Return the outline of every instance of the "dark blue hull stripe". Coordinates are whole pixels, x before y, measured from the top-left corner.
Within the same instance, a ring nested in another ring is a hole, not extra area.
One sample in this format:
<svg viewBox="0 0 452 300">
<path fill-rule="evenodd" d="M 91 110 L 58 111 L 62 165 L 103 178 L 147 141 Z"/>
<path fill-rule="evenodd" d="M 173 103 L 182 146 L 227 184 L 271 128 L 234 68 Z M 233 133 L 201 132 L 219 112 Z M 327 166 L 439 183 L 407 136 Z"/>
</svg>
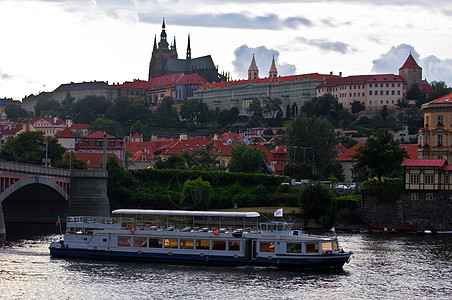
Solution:
<svg viewBox="0 0 452 300">
<path fill-rule="evenodd" d="M 100 259 L 152 262 L 174 263 L 195 264 L 220 265 L 236 266 L 251 265 L 302 268 L 341 268 L 351 255 L 351 253 L 313 256 L 301 256 L 297 258 L 287 257 L 274 258 L 270 259 L 266 258 L 258 258 L 255 260 L 246 259 L 242 257 L 235 258 L 231 256 L 211 255 L 202 256 L 198 255 L 173 253 L 171 256 L 167 253 L 143 253 L 120 251 L 90 250 L 82 249 L 60 248 L 50 248 L 50 252 L 52 256 Z"/>
</svg>

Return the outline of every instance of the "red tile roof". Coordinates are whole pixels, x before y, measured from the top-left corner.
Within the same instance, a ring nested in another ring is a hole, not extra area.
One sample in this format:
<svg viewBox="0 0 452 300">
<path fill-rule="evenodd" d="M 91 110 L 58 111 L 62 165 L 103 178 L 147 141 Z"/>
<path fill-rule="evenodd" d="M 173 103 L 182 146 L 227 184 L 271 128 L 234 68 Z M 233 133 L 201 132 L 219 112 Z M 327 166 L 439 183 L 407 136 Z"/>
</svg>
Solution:
<svg viewBox="0 0 452 300">
<path fill-rule="evenodd" d="M 402 69 L 410 68 L 411 69 L 421 69 L 421 68 L 417 63 L 411 54 L 411 52 L 404 64 L 399 70 Z"/>
<path fill-rule="evenodd" d="M 72 124 L 70 128 L 73 130 L 88 129 L 89 129 L 92 127 L 88 124 Z"/>
<path fill-rule="evenodd" d="M 209 89 L 222 88 L 226 88 L 238 85 L 242 85 L 258 83 L 270 83 L 275 84 L 288 81 L 293 82 L 302 80 L 315 79 L 313 80 L 323 81 L 326 76 L 330 77 L 331 75 L 324 75 L 316 73 L 309 73 L 311 74 L 295 75 L 288 76 L 269 78 L 264 78 L 244 80 L 232 81 L 225 82 L 211 83 L 204 84 L 199 88 L 205 90 Z M 339 76 L 333 75 L 333 78 Z"/>
<path fill-rule="evenodd" d="M 340 149 L 342 150 L 338 157 L 340 161 L 344 162 L 347 161 L 356 161 L 358 160 L 352 158 L 352 157 L 355 153 L 356 149 L 358 149 L 361 145 L 364 146 L 366 142 L 361 142 L 348 149 L 344 148 Z M 412 144 L 399 144 L 400 147 L 405 149 L 408 153 L 409 157 L 417 157 L 417 153 L 418 145 Z"/>
<path fill-rule="evenodd" d="M 97 131 L 95 132 L 85 136 L 84 139 L 99 139 L 104 137 L 104 132 L 100 131 Z M 111 135 L 107 133 L 106 134 L 106 138 L 109 139 L 116 139 L 116 137 Z"/>
<path fill-rule="evenodd" d="M 429 102 L 426 104 L 452 104 L 452 93 L 450 93 L 446 95 Z"/>
<path fill-rule="evenodd" d="M 416 144 L 400 144 L 400 147 L 405 149 L 407 151 L 410 158 L 417 158 L 418 154 L 417 155 L 418 149 L 418 145 Z"/>
<path fill-rule="evenodd" d="M 432 87 L 431 87 L 429 83 L 424 80 L 422 83 L 422 91 L 425 93 L 430 94 L 434 93 L 434 91 Z"/>
<path fill-rule="evenodd" d="M 443 166 L 448 162 L 444 159 L 404 159 L 401 165 L 402 166 L 406 167 L 409 166 L 424 166 L 437 167 L 441 167 Z"/>
<path fill-rule="evenodd" d="M 192 74 L 191 74 L 183 76 L 177 83 L 177 85 L 192 84 L 204 84 L 208 83 L 208 81 L 196 73 Z"/>
<path fill-rule="evenodd" d="M 58 138 L 74 138 L 76 137 L 68 127 L 65 127 L 63 131 L 59 134 Z"/>
<path fill-rule="evenodd" d="M 114 85 L 109 85 L 113 88 L 132 88 L 141 89 L 145 89 L 148 87 L 149 83 L 148 81 L 139 80 L 135 80 L 131 82 L 129 81 L 122 84 Z"/>
<path fill-rule="evenodd" d="M 185 74 L 181 73 L 177 73 L 179 74 L 176 74 L 164 76 L 153 78 L 149 81 L 148 88 L 149 89 L 157 89 L 169 87 L 174 86 L 174 84 Z"/>
</svg>

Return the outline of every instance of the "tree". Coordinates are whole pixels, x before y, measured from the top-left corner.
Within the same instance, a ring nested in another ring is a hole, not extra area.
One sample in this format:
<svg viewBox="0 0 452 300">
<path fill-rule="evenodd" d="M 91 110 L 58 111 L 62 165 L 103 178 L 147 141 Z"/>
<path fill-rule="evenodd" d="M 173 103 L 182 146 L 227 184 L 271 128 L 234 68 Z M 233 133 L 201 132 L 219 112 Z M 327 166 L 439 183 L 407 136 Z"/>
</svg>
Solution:
<svg viewBox="0 0 452 300">
<path fill-rule="evenodd" d="M 325 95 L 318 97 L 313 98 L 305 103 L 302 108 L 302 111 L 309 117 L 313 116 L 326 118 L 330 123 L 337 127 L 341 126 L 343 127 L 349 124 L 352 118 L 351 113 L 343 108 L 343 105 L 338 102 L 331 94 L 325 94 Z"/>
<path fill-rule="evenodd" d="M 37 165 L 42 165 L 42 159 L 46 157 L 46 139 L 47 141 L 47 157 L 51 159 L 51 163 L 60 160 L 66 149 L 60 145 L 55 138 L 51 137 L 45 138 L 44 133 L 40 131 L 30 131 L 28 132 L 24 132 L 19 134 L 15 137 L 8 139 L 1 149 L 0 158 L 4 160 L 11 161 L 34 164 Z"/>
<path fill-rule="evenodd" d="M 324 179 L 327 180 L 334 177 L 337 181 L 344 181 L 345 179 L 344 173 L 344 169 L 342 165 L 338 160 L 335 160 L 330 162 L 322 169 L 321 174 Z"/>
<path fill-rule="evenodd" d="M 413 84 L 411 88 L 407 93 L 406 95 L 406 99 L 410 100 L 414 100 L 416 101 L 416 105 L 419 107 L 426 102 L 427 98 L 425 93 L 422 91 L 421 87 L 417 84 Z"/>
<path fill-rule="evenodd" d="M 232 147 L 231 152 L 232 156 L 228 166 L 229 171 L 233 172 L 256 173 L 262 173 L 266 170 L 265 161 L 265 156 L 264 152 L 260 149 L 254 149 L 247 146 L 243 143 L 241 143 L 236 146 Z"/>
<path fill-rule="evenodd" d="M 215 146 L 213 142 L 210 142 L 204 147 L 196 150 L 191 153 L 185 152 L 181 155 L 186 159 L 187 167 L 192 170 L 211 171 L 217 171 L 224 170 L 224 167 L 220 166 L 220 162 L 217 159 L 218 155 L 215 152 Z"/>
<path fill-rule="evenodd" d="M 318 172 L 336 156 L 335 149 L 335 145 L 337 144 L 336 137 L 333 126 L 327 120 L 316 117 L 307 117 L 304 115 L 299 115 L 290 123 L 287 133 L 287 141 L 289 157 L 293 163 L 298 164 L 302 162 L 305 162 L 313 166 L 314 173 Z M 291 146 L 295 146 L 292 151 Z"/>
<path fill-rule="evenodd" d="M 207 122 L 207 114 L 208 108 L 204 101 L 201 99 L 190 99 L 186 101 L 182 104 L 181 111 L 181 116 L 182 118 L 187 120 L 190 125 L 194 126 L 199 125 L 199 124 Z"/>
<path fill-rule="evenodd" d="M 173 108 L 174 101 L 172 97 L 166 97 L 158 104 L 157 109 L 155 115 L 155 121 L 158 125 L 163 126 L 168 126 L 173 127 L 177 125 L 178 121 L 178 115 L 175 108 Z"/>
<path fill-rule="evenodd" d="M 387 119 L 386 118 L 388 114 L 388 110 L 386 105 L 384 105 L 382 109 L 380 111 L 380 115 L 383 119 Z"/>
<path fill-rule="evenodd" d="M 264 124 L 264 110 L 261 103 L 259 99 L 253 99 L 251 103 L 247 109 L 248 113 L 250 113 L 251 117 L 249 119 L 248 123 L 248 127 L 253 127 L 260 126 Z"/>
<path fill-rule="evenodd" d="M 75 154 L 74 152 L 66 152 L 61 159 L 52 164 L 54 167 L 70 169 L 87 169 L 86 161 L 78 159 Z"/>
<path fill-rule="evenodd" d="M 358 160 L 357 164 L 355 165 L 357 170 L 366 170 L 368 177 L 372 177 L 376 176 L 380 182 L 383 176 L 393 175 L 401 172 L 401 164 L 404 158 L 408 158 L 408 152 L 403 148 L 399 147 L 399 142 L 395 140 L 387 130 L 377 130 L 375 138 L 370 137 L 365 144 L 357 148 L 353 157 Z"/>
<path fill-rule="evenodd" d="M 187 168 L 186 163 L 186 159 L 180 155 L 172 155 L 165 159 L 166 160 L 161 159 L 157 160 L 154 167 L 157 169 L 171 169 L 186 170 Z"/>
<path fill-rule="evenodd" d="M 71 96 L 71 95 L 68 91 L 67 93 L 64 100 L 61 103 L 60 112 L 59 116 L 62 118 L 67 118 L 68 116 L 72 116 L 72 105 L 74 104 L 75 100 L 75 98 Z"/>
<path fill-rule="evenodd" d="M 4 110 L 5 113 L 10 120 L 15 120 L 26 117 L 28 114 L 28 112 L 19 105 L 12 103 L 8 104 L 7 104 Z"/>
<path fill-rule="evenodd" d="M 194 180 L 187 180 L 184 184 L 181 195 L 180 207 L 181 206 L 186 209 L 205 210 L 210 209 L 210 203 L 214 193 L 212 187 L 208 181 L 204 181 L 199 177 Z"/>
<path fill-rule="evenodd" d="M 352 113 L 357 113 L 361 111 L 365 110 L 365 105 L 360 102 L 355 100 L 355 102 L 354 100 L 351 106 L 351 109 Z"/>
<path fill-rule="evenodd" d="M 85 124 L 92 124 L 98 118 L 103 118 L 110 107 L 111 106 L 111 102 L 107 100 L 102 96 L 89 95 L 85 97 L 78 101 L 73 104 L 72 107 L 73 117 L 74 123 Z"/>
<path fill-rule="evenodd" d="M 452 92 L 452 88 L 447 86 L 445 82 L 443 81 L 434 81 L 430 83 L 430 85 L 434 91 L 429 97 L 429 101 L 439 98 L 451 92 Z"/>
<path fill-rule="evenodd" d="M 115 120 L 121 124 L 125 125 L 129 123 L 129 114 L 127 113 L 126 112 L 128 108 L 132 103 L 132 102 L 128 97 L 124 96 L 120 96 L 116 99 L 115 99 L 113 103 L 109 108 L 105 116 L 108 119 Z"/>
<path fill-rule="evenodd" d="M 328 212 L 333 200 L 333 195 L 331 191 L 325 186 L 319 182 L 314 182 L 313 184 L 309 184 L 304 186 L 300 191 L 299 196 L 299 201 L 302 211 L 303 218 L 305 223 L 305 225 L 310 218 L 320 219 L 324 222 L 321 223 L 329 223 Z"/>
<path fill-rule="evenodd" d="M 263 113 L 267 115 L 270 115 L 270 118 L 275 118 L 277 113 L 280 111 L 281 111 L 281 107 L 282 103 L 281 99 L 277 98 L 265 98 L 263 102 Z"/>
<path fill-rule="evenodd" d="M 114 136 L 122 136 L 123 134 L 123 130 L 121 126 L 117 121 L 107 119 L 97 118 L 93 125 L 93 130 L 96 131 L 103 131 L 108 133 Z"/>
<path fill-rule="evenodd" d="M 42 117 L 45 115 L 51 115 L 55 116 L 59 115 L 60 109 L 61 107 L 59 102 L 55 100 L 51 99 L 39 99 L 34 108 L 36 116 Z"/>
<path fill-rule="evenodd" d="M 286 109 L 286 119 L 290 119 L 292 116 L 291 109 L 289 104 L 287 104 Z"/>
</svg>

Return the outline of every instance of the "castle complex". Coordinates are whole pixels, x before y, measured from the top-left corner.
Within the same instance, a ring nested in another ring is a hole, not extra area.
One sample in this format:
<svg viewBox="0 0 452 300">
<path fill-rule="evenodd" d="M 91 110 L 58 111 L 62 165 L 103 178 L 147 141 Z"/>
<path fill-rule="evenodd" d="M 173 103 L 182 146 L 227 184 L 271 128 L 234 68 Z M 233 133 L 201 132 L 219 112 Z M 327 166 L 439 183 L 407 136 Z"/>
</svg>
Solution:
<svg viewBox="0 0 452 300">
<path fill-rule="evenodd" d="M 210 55 L 194 58 L 191 57 L 190 35 L 188 35 L 188 41 L 186 55 L 186 59 L 179 59 L 176 46 L 176 41 L 175 37 L 172 44 L 170 45 L 167 40 L 165 20 L 163 20 L 159 43 L 157 45 L 157 40 L 155 36 L 154 43 L 149 69 L 148 81 L 154 78 L 170 75 L 184 73 L 185 75 L 196 73 L 205 79 L 209 82 L 217 82 L 226 81 L 227 77 L 225 74 L 219 74 L 216 66 L 214 65 L 212 57 Z"/>
</svg>

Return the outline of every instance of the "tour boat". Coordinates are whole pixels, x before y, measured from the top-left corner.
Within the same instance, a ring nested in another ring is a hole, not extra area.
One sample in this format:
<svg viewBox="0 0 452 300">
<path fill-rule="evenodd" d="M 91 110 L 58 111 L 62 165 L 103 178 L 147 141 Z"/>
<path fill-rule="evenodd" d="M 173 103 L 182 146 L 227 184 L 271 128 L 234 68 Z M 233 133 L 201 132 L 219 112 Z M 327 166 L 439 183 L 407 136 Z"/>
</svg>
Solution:
<svg viewBox="0 0 452 300">
<path fill-rule="evenodd" d="M 304 268 L 340 268 L 349 261 L 352 253 L 341 250 L 336 236 L 321 236 L 308 234 L 292 229 L 292 223 L 270 221 L 259 223 L 260 214 L 256 212 L 234 212 L 118 209 L 112 212 L 113 217 L 99 217 L 79 216 L 67 218 L 67 229 L 61 240 L 50 244 L 51 256 L 156 262 L 238 266 L 250 265 Z"/>
</svg>

